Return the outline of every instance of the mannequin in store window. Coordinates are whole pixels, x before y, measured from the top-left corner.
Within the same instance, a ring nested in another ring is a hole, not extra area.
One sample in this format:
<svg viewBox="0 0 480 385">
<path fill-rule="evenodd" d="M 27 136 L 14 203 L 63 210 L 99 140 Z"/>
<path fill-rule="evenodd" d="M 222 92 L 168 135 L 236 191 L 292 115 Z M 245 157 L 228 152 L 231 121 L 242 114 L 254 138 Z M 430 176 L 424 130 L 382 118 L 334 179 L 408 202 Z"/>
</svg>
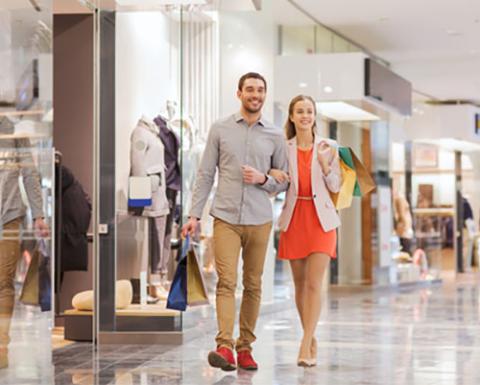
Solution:
<svg viewBox="0 0 480 385">
<path fill-rule="evenodd" d="M 141 117 L 132 133 L 131 138 L 131 150 L 130 154 L 131 168 L 130 176 L 135 176 L 150 177 L 152 200 L 152 204 L 149 206 L 138 208 L 133 212 L 137 215 L 151 218 L 150 230 L 154 233 L 150 238 L 155 244 L 156 250 L 163 250 L 167 217 L 170 211 L 166 191 L 165 158 L 165 148 L 159 136 L 160 131 L 157 125 L 145 116 Z M 150 271 L 155 272 L 157 266 L 159 262 L 158 257 L 154 258 L 155 254 L 150 255 Z M 137 280 L 132 280 L 135 292 L 137 291 Z"/>
<path fill-rule="evenodd" d="M 49 228 L 44 219 L 42 194 L 39 175 L 30 152 L 31 145 L 28 138 L 13 137 L 14 129 L 13 123 L 7 117 L 0 117 L 0 182 L 0 309 L 0 368 L 8 367 L 8 350 L 10 325 L 14 307 L 15 295 L 14 279 L 17 265 L 20 255 L 20 232 L 26 212 L 26 208 L 22 200 L 20 189 L 20 176 L 22 176 L 23 186 L 26 193 L 37 237 L 49 237 Z"/>
<path fill-rule="evenodd" d="M 164 148 L 166 189 L 166 195 L 169 206 L 169 213 L 162 227 L 157 228 L 158 233 L 163 232 L 164 236 L 163 242 L 160 246 L 159 253 L 159 261 L 156 267 L 159 270 L 162 284 L 165 284 L 168 276 L 168 266 L 171 255 L 171 242 L 173 225 L 178 192 L 181 190 L 181 167 L 179 161 L 180 140 L 177 134 L 170 128 L 168 119 L 163 115 L 159 115 L 153 120 L 159 129 L 158 135 L 163 144 Z"/>
</svg>

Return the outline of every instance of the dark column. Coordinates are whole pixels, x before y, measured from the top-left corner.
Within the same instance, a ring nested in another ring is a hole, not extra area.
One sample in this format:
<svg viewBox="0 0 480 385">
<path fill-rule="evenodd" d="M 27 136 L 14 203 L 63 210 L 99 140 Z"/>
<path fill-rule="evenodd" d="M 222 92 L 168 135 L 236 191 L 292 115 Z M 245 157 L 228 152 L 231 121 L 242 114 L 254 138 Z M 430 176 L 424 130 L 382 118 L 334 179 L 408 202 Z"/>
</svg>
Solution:
<svg viewBox="0 0 480 385">
<path fill-rule="evenodd" d="M 456 215 L 455 228 L 456 230 L 454 235 L 455 249 L 457 265 L 457 272 L 462 273 L 464 272 L 463 265 L 463 233 L 464 215 L 463 210 L 462 187 L 462 153 L 459 151 L 455 151 L 455 180 L 456 200 L 455 209 Z"/>
<path fill-rule="evenodd" d="M 115 275 L 116 267 L 115 244 L 115 12 L 103 12 L 99 13 L 100 23 L 100 76 L 99 117 L 100 121 L 98 150 L 99 168 L 98 182 L 99 186 L 99 223 L 107 226 L 106 231 L 99 231 L 99 252 L 98 291 L 99 331 L 115 331 Z"/>
<path fill-rule="evenodd" d="M 331 260 L 330 267 L 330 283 L 333 284 L 338 284 L 338 258 L 336 258 Z M 329 137 L 332 139 L 336 140 L 337 138 L 337 122 L 334 121 L 329 123 Z M 337 243 L 337 257 L 338 255 L 338 241 Z"/>
</svg>

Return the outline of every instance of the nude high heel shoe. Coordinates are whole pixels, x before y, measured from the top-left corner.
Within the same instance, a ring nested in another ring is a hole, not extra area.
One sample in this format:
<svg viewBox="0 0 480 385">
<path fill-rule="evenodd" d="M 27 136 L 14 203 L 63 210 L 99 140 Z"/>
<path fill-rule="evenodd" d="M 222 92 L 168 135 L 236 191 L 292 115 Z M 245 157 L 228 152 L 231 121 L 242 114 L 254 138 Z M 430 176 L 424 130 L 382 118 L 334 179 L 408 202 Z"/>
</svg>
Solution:
<svg viewBox="0 0 480 385">
<path fill-rule="evenodd" d="M 306 368 L 311 367 L 316 365 L 316 359 L 311 357 L 301 357 L 299 351 L 299 355 L 297 360 L 297 364 L 298 366 Z M 310 352 L 312 351 L 312 347 L 311 346 L 309 350 Z"/>
</svg>

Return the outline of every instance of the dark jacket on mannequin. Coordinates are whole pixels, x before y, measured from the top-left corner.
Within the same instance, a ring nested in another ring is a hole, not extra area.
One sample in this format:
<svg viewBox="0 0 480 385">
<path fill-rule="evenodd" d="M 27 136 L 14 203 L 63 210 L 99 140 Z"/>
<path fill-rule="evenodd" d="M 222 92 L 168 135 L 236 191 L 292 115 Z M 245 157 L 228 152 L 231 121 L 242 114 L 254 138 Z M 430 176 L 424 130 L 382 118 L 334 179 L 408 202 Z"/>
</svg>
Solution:
<svg viewBox="0 0 480 385">
<path fill-rule="evenodd" d="M 167 188 L 178 191 L 181 190 L 181 171 L 179 163 L 179 155 L 180 141 L 176 134 L 168 128 L 168 122 L 161 116 L 159 116 L 153 120 L 159 128 L 159 136 L 165 148 L 165 157 L 166 179 Z"/>
</svg>

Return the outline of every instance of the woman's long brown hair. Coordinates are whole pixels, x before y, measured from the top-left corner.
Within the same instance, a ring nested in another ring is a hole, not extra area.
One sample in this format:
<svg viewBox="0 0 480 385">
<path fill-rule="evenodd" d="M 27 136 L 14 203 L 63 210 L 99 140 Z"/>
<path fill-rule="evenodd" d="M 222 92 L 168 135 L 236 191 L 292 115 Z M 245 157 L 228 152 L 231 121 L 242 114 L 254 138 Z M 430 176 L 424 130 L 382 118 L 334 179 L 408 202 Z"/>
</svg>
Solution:
<svg viewBox="0 0 480 385">
<path fill-rule="evenodd" d="M 288 140 L 294 138 L 296 135 L 296 129 L 294 124 L 290 118 L 293 114 L 293 111 L 296 103 L 300 101 L 304 101 L 308 100 L 312 103 L 314 110 L 315 118 L 316 119 L 317 112 L 316 108 L 316 104 L 314 100 L 311 96 L 305 95 L 298 95 L 292 99 L 289 105 L 288 114 L 287 120 L 285 124 L 285 128 L 286 136 Z M 316 121 L 315 120 L 312 128 L 312 132 L 315 136 Z"/>
</svg>

